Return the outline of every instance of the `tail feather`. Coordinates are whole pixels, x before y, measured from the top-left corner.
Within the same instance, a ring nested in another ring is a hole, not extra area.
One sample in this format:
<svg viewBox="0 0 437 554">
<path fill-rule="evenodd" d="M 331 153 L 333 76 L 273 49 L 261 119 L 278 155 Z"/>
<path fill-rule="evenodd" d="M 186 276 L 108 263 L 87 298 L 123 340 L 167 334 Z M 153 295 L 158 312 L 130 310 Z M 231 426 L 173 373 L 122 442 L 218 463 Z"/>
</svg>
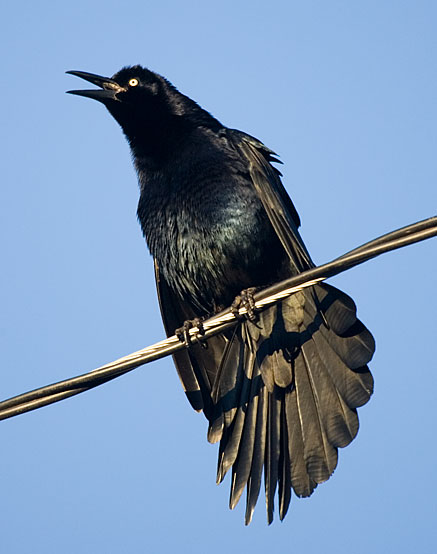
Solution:
<svg viewBox="0 0 437 554">
<path fill-rule="evenodd" d="M 291 480 L 290 461 L 288 445 L 287 425 L 286 420 L 285 402 L 283 397 L 281 404 L 281 456 L 279 464 L 280 466 L 278 487 L 279 505 L 279 515 L 281 520 L 283 520 L 288 510 L 291 499 Z"/>
<path fill-rule="evenodd" d="M 364 366 L 369 362 L 373 355 L 375 347 L 373 338 L 367 330 L 361 323 L 357 321 L 350 330 L 353 336 L 343 336 L 337 335 L 324 326 L 320 326 L 320 332 L 331 347 L 332 349 L 349 369 L 354 370 Z"/>
<path fill-rule="evenodd" d="M 259 367 L 256 361 L 255 352 L 250 341 L 250 335 L 246 335 L 251 356 L 250 365 L 252 373 L 250 381 L 250 392 L 247 406 L 245 424 L 243 429 L 238 451 L 238 455 L 233 465 L 233 470 L 230 500 L 230 506 L 232 510 L 238 502 L 251 474 L 251 469 L 253 461 L 257 454 L 255 446 L 257 440 L 257 421 L 260 417 L 260 413 L 258 409 L 260 390 L 262 383 Z M 250 375 L 245 375 L 248 379 Z"/>
<path fill-rule="evenodd" d="M 301 420 L 300 420 L 295 389 L 285 392 L 285 403 L 286 435 L 288 438 L 288 449 L 290 464 L 290 471 L 292 488 L 298 497 L 309 497 L 318 484 L 310 477 L 306 469 L 304 454 L 304 446 Z"/>
<path fill-rule="evenodd" d="M 309 325 L 317 319 L 317 310 L 327 320 L 328 326 L 319 326 L 320 334 L 315 333 L 313 337 L 321 357 L 325 364 L 326 369 L 332 376 L 337 375 L 337 379 L 333 379 L 335 385 L 343 395 L 344 400 L 349 401 L 350 408 L 355 408 L 363 405 L 369 400 L 373 390 L 373 378 L 367 367 L 375 351 L 375 342 L 373 336 L 356 316 L 356 306 L 352 299 L 341 291 L 327 284 L 314 286 L 314 294 L 319 302 L 318 306 L 312 306 L 314 311 L 306 315 L 310 316 L 304 323 Z M 306 305 L 311 307 L 311 302 Z"/>
<path fill-rule="evenodd" d="M 250 399 L 247 410 L 246 419 L 238 452 L 238 456 L 233 466 L 232 481 L 230 499 L 230 506 L 232 510 L 235 507 L 239 500 L 250 477 L 252 464 L 254 456 L 254 448 L 256 433 L 256 426 L 259 397 L 259 379 L 257 382 L 256 375 L 257 368 L 255 368 L 252 380 Z"/>
<path fill-rule="evenodd" d="M 319 353 L 316 340 L 308 340 L 303 345 L 302 350 L 307 360 L 307 367 L 310 374 L 315 391 L 320 415 L 322 422 L 322 427 L 325 431 L 329 442 L 335 447 L 343 447 L 350 443 L 356 435 L 358 428 L 358 418 L 355 410 L 351 409 L 344 401 Z"/>
<path fill-rule="evenodd" d="M 259 392 L 258 409 L 257 413 L 256 428 L 252 465 L 247 487 L 246 511 L 245 520 L 246 526 L 250 523 L 258 497 L 261 485 L 261 480 L 266 450 L 267 418 L 268 408 L 267 399 L 268 393 L 266 387 L 262 387 Z"/>
<path fill-rule="evenodd" d="M 326 312 L 321 311 L 321 307 L 318 303 L 317 293 L 311 292 L 306 295 L 303 323 L 309 335 L 315 334 L 317 331 L 323 334 L 326 340 L 346 366 L 350 369 L 356 369 L 366 365 L 372 357 L 375 349 L 375 343 L 373 337 L 361 322 L 355 316 L 353 319 L 351 311 L 346 307 L 346 317 L 341 316 L 342 310 L 344 293 L 342 293 L 342 301 L 333 299 Z M 345 329 L 343 324 L 346 319 L 350 325 Z M 336 327 L 330 325 L 333 321 Z M 330 317 L 327 316 L 330 309 Z M 317 290 L 319 286 L 313 288 Z M 327 295 L 326 299 L 331 298 Z"/>
<path fill-rule="evenodd" d="M 240 447 L 243 430 L 245 426 L 247 407 L 249 402 L 255 357 L 253 354 L 249 354 L 245 363 L 246 372 L 243 371 L 241 377 L 241 387 L 235 416 L 229 423 L 229 427 L 227 427 L 228 422 L 225 416 L 225 425 L 226 431 L 230 436 L 223 451 L 221 471 L 224 475 L 234 463 L 237 457 Z"/>
<path fill-rule="evenodd" d="M 357 308 L 353 299 L 338 289 L 326 283 L 321 283 L 312 289 L 313 294 L 317 301 L 317 308 L 323 315 L 327 323 L 328 327 L 332 329 L 337 335 L 341 335 L 351 328 L 357 320 L 356 313 Z"/>
<path fill-rule="evenodd" d="M 330 375 L 335 386 L 350 408 L 356 408 L 363 405 L 368 402 L 373 391 L 373 379 L 367 367 L 360 367 L 354 370 L 348 367 L 342 359 L 331 346 L 332 341 L 328 341 L 325 333 L 319 332 L 315 332 L 312 337 L 316 347 L 319 356 Z"/>
<path fill-rule="evenodd" d="M 297 398 L 297 403 L 302 429 L 302 434 L 304 446 L 304 457 L 306 469 L 309 475 L 317 484 L 326 481 L 334 470 L 337 464 L 337 451 L 328 441 L 322 419 L 320 408 L 320 403 L 315 386 L 310 364 L 312 360 L 308 359 L 306 348 L 302 347 L 302 354 L 296 358 L 294 366 L 295 370 L 295 386 Z"/>
<path fill-rule="evenodd" d="M 211 392 L 214 409 L 208 433 L 208 440 L 220 441 L 217 482 L 221 482 L 228 470 L 232 467 L 230 507 L 234 509 L 247 485 L 246 510 L 246 524 L 250 523 L 260 490 L 263 468 L 268 522 L 273 521 L 274 497 L 278 489 L 280 519 L 286 515 L 291 499 L 291 489 L 300 497 L 309 496 L 319 483 L 327 480 L 335 469 L 338 461 L 338 448 L 348 445 L 357 434 L 359 425 L 356 408 L 368 402 L 373 390 L 373 379 L 366 365 L 374 352 L 374 339 L 356 316 L 355 304 L 347 295 L 328 285 L 317 285 L 306 291 L 298 293 L 263 312 L 256 323 L 242 322 L 228 340 Z"/>
<path fill-rule="evenodd" d="M 244 354 L 244 345 L 237 335 L 239 330 L 236 328 L 227 343 L 211 390 L 211 395 L 214 406 L 214 411 L 213 416 L 209 418 L 209 425 L 207 438 L 210 443 L 215 443 L 222 439 L 224 430 L 228 427 L 235 414 L 234 408 L 237 404 L 237 399 L 241 389 L 240 383 L 238 380 L 242 370 L 241 355 Z"/>
<path fill-rule="evenodd" d="M 265 491 L 268 523 L 270 524 L 273 520 L 274 497 L 278 480 L 278 467 L 281 450 L 280 432 L 281 433 L 280 425 L 281 421 L 281 393 L 276 386 L 274 391 L 267 396 L 268 405 L 267 437 L 266 458 L 264 468 Z"/>
</svg>

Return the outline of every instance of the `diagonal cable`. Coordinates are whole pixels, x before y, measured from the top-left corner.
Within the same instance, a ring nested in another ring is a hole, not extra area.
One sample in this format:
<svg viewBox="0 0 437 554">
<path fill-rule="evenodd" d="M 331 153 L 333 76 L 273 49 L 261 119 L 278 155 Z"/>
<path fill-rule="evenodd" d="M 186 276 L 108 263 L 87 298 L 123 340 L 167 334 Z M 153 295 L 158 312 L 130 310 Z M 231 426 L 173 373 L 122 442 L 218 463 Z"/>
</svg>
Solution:
<svg viewBox="0 0 437 554">
<path fill-rule="evenodd" d="M 254 295 L 256 309 L 260 310 L 296 292 L 356 266 L 384 253 L 437 236 L 437 216 L 436 216 L 399 229 L 379 237 L 341 256 L 330 262 L 303 272 L 298 275 L 282 281 L 261 291 Z M 0 402 L 0 419 L 6 419 L 21 414 L 84 392 L 122 375 L 142 365 L 172 354 L 186 346 L 175 335 L 162 341 L 114 361 L 85 374 L 42 387 Z M 238 321 L 229 308 L 203 322 L 202 340 L 207 339 L 235 325 Z M 195 327 L 189 330 L 193 343 L 198 340 L 199 329 Z M 243 307 L 238 314 L 243 315 L 247 312 Z"/>
</svg>

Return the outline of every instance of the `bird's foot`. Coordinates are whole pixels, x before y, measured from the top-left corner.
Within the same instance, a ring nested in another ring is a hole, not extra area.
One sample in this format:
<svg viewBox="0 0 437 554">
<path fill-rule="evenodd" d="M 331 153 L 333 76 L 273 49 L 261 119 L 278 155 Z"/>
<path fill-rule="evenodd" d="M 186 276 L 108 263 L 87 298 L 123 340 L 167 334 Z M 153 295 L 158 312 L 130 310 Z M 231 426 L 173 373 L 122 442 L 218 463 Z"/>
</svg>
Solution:
<svg viewBox="0 0 437 554">
<path fill-rule="evenodd" d="M 190 329 L 195 328 L 199 329 L 194 336 L 196 340 L 203 348 L 207 348 L 207 343 L 202 337 L 205 333 L 202 320 L 199 318 L 195 318 L 192 320 L 186 320 L 181 327 L 175 330 L 175 334 L 180 341 L 188 348 L 193 345 L 193 336 L 189 333 Z"/>
<path fill-rule="evenodd" d="M 231 306 L 231 311 L 234 316 L 238 319 L 245 318 L 254 323 L 257 319 L 256 308 L 254 297 L 254 295 L 257 289 L 254 287 L 253 287 L 242 290 L 240 293 L 234 300 Z M 243 316 L 238 312 L 242 308 L 246 308 L 246 312 Z"/>
</svg>

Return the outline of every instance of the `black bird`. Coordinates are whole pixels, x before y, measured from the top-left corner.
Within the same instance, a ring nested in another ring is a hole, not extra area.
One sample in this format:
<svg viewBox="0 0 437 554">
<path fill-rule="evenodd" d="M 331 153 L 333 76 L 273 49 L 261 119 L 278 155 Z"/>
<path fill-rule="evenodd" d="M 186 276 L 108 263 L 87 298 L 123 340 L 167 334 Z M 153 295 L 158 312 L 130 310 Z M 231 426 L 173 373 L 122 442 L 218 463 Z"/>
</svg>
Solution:
<svg viewBox="0 0 437 554">
<path fill-rule="evenodd" d="M 103 103 L 122 128 L 132 152 L 141 191 L 137 215 L 155 264 L 156 280 L 162 316 L 167 334 L 172 335 L 186 321 L 206 317 L 230 305 L 243 289 L 261 288 L 315 266 L 299 234 L 300 218 L 280 179 L 280 173 L 271 163 L 277 161 L 273 152 L 252 136 L 225 126 L 158 74 L 138 65 L 124 68 L 109 78 L 79 71 L 68 72 L 96 85 L 101 89 L 68 91 Z M 251 519 L 260 489 L 263 469 L 268 522 L 272 522 L 275 492 L 278 487 L 279 515 L 282 520 L 288 510 L 292 489 L 298 497 L 309 497 L 317 485 L 327 480 L 337 466 L 338 448 L 348 445 L 358 433 L 357 408 L 366 403 L 372 394 L 373 380 L 367 365 L 376 349 L 372 335 L 356 317 L 356 306 L 350 297 L 328 284 L 318 284 L 294 295 L 260 313 L 256 321 L 243 320 L 232 330 L 210 339 L 207 349 L 196 343 L 173 357 L 189 402 L 209 419 L 208 441 L 220 443 L 217 482 L 232 468 L 230 507 L 234 508 L 246 486 L 246 525 Z"/>
</svg>

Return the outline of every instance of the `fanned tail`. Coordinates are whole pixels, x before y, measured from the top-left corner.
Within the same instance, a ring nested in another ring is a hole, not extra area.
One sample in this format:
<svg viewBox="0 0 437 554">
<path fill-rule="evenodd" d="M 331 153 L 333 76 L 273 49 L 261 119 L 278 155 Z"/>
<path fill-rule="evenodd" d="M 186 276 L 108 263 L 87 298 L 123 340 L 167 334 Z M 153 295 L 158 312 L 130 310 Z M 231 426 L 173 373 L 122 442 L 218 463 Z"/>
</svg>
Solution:
<svg viewBox="0 0 437 554">
<path fill-rule="evenodd" d="M 263 312 L 256 323 L 242 322 L 228 341 L 211 392 L 215 413 L 210 419 L 208 438 L 212 443 L 220 441 L 217 482 L 221 482 L 228 470 L 232 467 L 230 507 L 234 507 L 247 487 L 246 524 L 250 523 L 259 493 L 263 468 L 268 522 L 273 521 L 274 497 L 278 489 L 280 519 L 285 518 L 291 499 L 291 489 L 299 497 L 309 496 L 318 484 L 327 480 L 336 468 L 339 448 L 348 445 L 358 433 L 357 408 L 368 402 L 373 390 L 373 379 L 367 367 L 375 348 L 373 337 L 356 316 L 356 306 L 348 296 L 332 286 L 322 284 L 296 294 Z"/>
</svg>

